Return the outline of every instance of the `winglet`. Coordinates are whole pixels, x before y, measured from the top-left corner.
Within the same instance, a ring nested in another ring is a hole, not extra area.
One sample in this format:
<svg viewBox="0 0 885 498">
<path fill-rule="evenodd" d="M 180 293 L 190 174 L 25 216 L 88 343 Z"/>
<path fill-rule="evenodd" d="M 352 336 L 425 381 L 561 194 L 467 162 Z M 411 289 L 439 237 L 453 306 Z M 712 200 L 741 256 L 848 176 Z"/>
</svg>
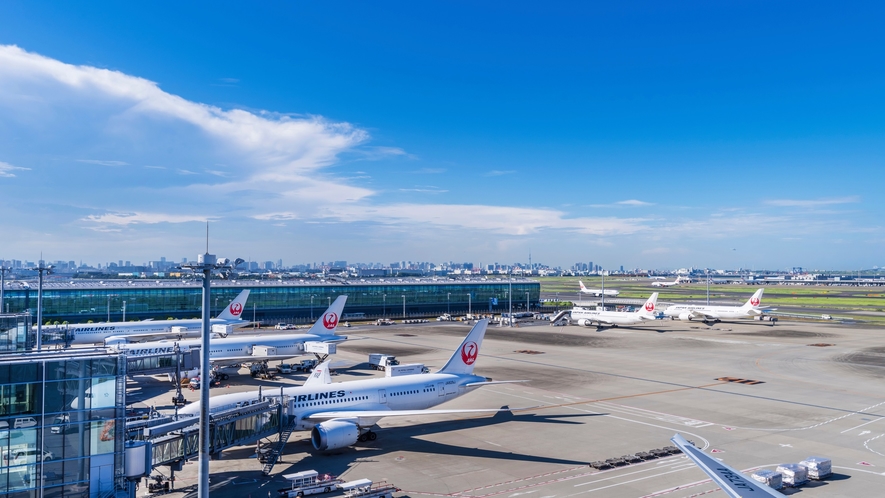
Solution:
<svg viewBox="0 0 885 498">
<path fill-rule="evenodd" d="M 784 495 L 763 484 L 747 478 L 739 471 L 708 455 L 687 441 L 681 435 L 677 434 L 670 438 L 672 442 L 732 498 L 738 498 L 754 496 L 784 497 Z"/>
<path fill-rule="evenodd" d="M 317 320 L 307 333 L 322 336 L 335 334 L 342 315 L 343 309 L 347 300 L 347 295 L 339 295 L 324 313 Z"/>
<path fill-rule="evenodd" d="M 484 319 L 477 322 L 446 364 L 440 369 L 438 373 L 456 374 L 472 374 L 474 369 L 474 364 L 478 356 L 488 324 L 488 320 Z"/>
<path fill-rule="evenodd" d="M 330 372 L 330 366 L 331 360 L 328 360 L 315 367 L 313 371 L 303 384 L 303 386 L 332 384 Z"/>
<path fill-rule="evenodd" d="M 242 320 L 241 316 L 245 309 L 245 305 L 251 290 L 245 289 L 216 317 L 219 319 L 227 320 L 231 321 Z"/>
</svg>

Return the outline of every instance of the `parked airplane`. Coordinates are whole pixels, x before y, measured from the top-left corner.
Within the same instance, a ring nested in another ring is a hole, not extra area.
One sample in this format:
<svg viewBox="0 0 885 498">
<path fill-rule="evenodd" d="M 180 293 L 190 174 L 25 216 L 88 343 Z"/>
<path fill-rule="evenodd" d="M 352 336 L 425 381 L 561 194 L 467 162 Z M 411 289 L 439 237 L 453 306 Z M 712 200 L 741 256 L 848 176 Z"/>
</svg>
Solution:
<svg viewBox="0 0 885 498">
<path fill-rule="evenodd" d="M 211 338 L 210 343 L 210 360 L 213 365 L 221 366 L 252 362 L 282 360 L 306 354 L 305 343 L 314 342 L 342 342 L 347 337 L 335 335 L 347 299 L 347 295 L 340 295 L 306 333 L 294 334 L 244 335 Z M 193 347 L 199 347 L 202 339 L 188 339 L 186 340 L 167 340 L 139 343 L 127 343 L 116 345 L 115 349 L 131 357 L 139 357 L 173 354 L 176 343 L 181 352 L 187 352 Z M 267 347 L 275 350 L 275 354 L 267 354 Z"/>
<path fill-rule="evenodd" d="M 301 387 L 282 388 L 282 394 L 287 396 L 296 421 L 296 430 L 310 430 L 312 443 L 315 449 L 322 451 L 347 447 L 357 442 L 376 439 L 376 435 L 371 429 L 383 417 L 492 412 L 498 412 L 502 409 L 451 409 L 429 410 L 429 408 L 456 398 L 481 386 L 519 381 L 496 381 L 472 374 L 488 324 L 488 320 L 480 320 L 472 329 L 445 365 L 436 373 L 410 375 L 331 383 L 328 360 L 315 368 L 313 373 Z M 248 403 L 258 398 L 260 392 L 254 391 L 210 397 L 210 410 L 232 408 L 242 403 Z M 201 411 L 199 401 L 179 410 L 179 415 L 196 416 Z"/>
<path fill-rule="evenodd" d="M 656 303 L 658 293 L 654 292 L 645 303 L 642 308 L 634 312 L 625 312 L 598 310 L 593 310 L 579 307 L 575 308 L 571 311 L 571 320 L 582 326 L 591 326 L 595 323 L 600 330 L 603 326 L 634 325 L 647 321 L 655 319 Z"/>
<path fill-rule="evenodd" d="M 591 294 L 598 297 L 603 295 L 608 296 L 618 296 L 620 292 L 616 290 L 600 289 L 592 289 L 586 288 L 582 281 L 579 280 L 580 290 L 581 293 Z"/>
<path fill-rule="evenodd" d="M 674 281 L 670 282 L 660 281 L 655 281 L 650 284 L 654 287 L 666 287 L 675 286 L 685 282 L 682 277 L 677 277 Z"/>
<path fill-rule="evenodd" d="M 760 482 L 747 478 L 739 471 L 708 455 L 687 441 L 681 435 L 677 434 L 670 438 L 672 442 L 719 486 L 727 494 L 733 498 L 762 497 L 784 497 L 785 495 Z"/>
<path fill-rule="evenodd" d="M 664 314 L 674 319 L 687 320 L 699 319 L 705 322 L 710 321 L 718 322 L 722 319 L 730 319 L 754 317 L 762 315 L 767 309 L 760 308 L 764 288 L 759 288 L 743 306 L 717 306 L 682 304 L 672 305 L 665 310 Z"/>
<path fill-rule="evenodd" d="M 146 320 L 135 322 L 105 322 L 101 323 L 43 326 L 43 333 L 67 333 L 71 339 L 71 344 L 85 344 L 129 342 L 167 337 L 173 334 L 172 327 L 186 327 L 184 335 L 188 336 L 199 335 L 202 329 L 202 319 L 179 319 L 177 320 Z M 250 322 L 240 318 L 250 291 L 244 289 L 218 316 L 210 321 L 211 325 L 231 325 L 236 328 L 248 325 Z"/>
</svg>

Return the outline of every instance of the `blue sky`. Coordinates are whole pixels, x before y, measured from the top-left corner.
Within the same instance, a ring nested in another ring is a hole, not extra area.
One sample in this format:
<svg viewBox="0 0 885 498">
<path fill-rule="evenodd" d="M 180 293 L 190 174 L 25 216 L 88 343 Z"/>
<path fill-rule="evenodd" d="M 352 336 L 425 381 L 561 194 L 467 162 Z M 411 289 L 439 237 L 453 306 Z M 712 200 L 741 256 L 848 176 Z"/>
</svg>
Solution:
<svg viewBox="0 0 885 498">
<path fill-rule="evenodd" d="M 195 3 L 0 2 L 0 182 L 4 259 L 81 259 L 92 262 L 192 257 L 203 248 L 203 220 L 211 220 L 213 253 L 284 262 L 400 260 L 498 262 L 533 260 L 562 265 L 588 260 L 607 267 L 866 268 L 885 265 L 883 228 L 885 33 L 879 27 L 884 8 L 873 2 L 848 6 L 806 2 L 631 2 L 567 3 L 471 2 L 401 3 L 331 2 Z"/>
</svg>

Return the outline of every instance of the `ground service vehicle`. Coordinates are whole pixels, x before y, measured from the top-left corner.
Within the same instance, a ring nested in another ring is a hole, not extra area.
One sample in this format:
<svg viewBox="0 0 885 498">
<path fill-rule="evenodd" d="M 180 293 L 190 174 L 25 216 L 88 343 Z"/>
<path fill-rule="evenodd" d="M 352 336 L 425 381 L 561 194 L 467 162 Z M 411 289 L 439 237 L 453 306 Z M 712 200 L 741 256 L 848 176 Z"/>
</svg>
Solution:
<svg viewBox="0 0 885 498">
<path fill-rule="evenodd" d="M 385 371 L 388 367 L 392 366 L 399 365 L 399 362 L 393 355 L 377 354 L 374 353 L 369 355 L 369 362 L 373 370 Z"/>
<path fill-rule="evenodd" d="M 339 488 L 344 481 L 328 474 L 320 475 L 314 470 L 310 470 L 282 476 L 291 483 L 290 488 L 284 488 L 279 490 L 279 496 L 286 498 L 295 498 L 313 494 L 328 493 Z"/>
</svg>

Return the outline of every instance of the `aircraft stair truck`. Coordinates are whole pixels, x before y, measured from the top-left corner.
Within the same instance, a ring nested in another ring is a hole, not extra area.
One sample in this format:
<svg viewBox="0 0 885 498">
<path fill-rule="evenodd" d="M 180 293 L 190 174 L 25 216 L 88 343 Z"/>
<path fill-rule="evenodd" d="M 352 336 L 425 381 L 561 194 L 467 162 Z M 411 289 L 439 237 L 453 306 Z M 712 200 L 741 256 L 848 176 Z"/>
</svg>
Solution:
<svg viewBox="0 0 885 498">
<path fill-rule="evenodd" d="M 320 475 L 314 470 L 309 470 L 282 476 L 291 483 L 289 488 L 279 489 L 278 496 L 285 498 L 299 498 L 308 495 L 327 493 L 339 490 L 344 481 L 328 474 Z"/>
<path fill-rule="evenodd" d="M 376 354 L 374 353 L 369 355 L 369 362 L 373 370 L 377 370 L 384 371 L 389 367 L 399 365 L 399 361 L 395 357 L 395 356 L 383 354 Z"/>
<path fill-rule="evenodd" d="M 383 481 L 375 484 L 369 479 L 358 479 L 360 480 L 351 481 L 341 484 L 338 488 L 344 491 L 343 498 L 393 498 L 393 493 L 401 491 L 400 489 Z"/>
</svg>

